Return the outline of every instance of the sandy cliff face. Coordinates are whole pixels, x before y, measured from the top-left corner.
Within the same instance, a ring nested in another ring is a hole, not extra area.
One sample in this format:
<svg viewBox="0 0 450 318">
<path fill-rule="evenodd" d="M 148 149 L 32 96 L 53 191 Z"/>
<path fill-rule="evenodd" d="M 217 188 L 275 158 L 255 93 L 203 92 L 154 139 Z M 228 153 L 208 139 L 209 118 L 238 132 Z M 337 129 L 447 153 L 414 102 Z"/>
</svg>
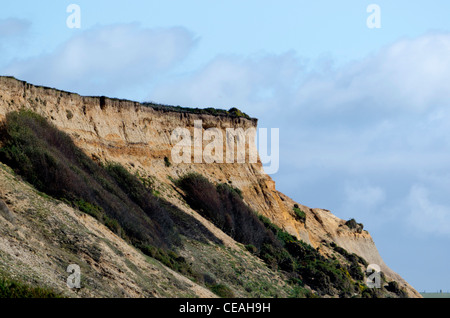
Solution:
<svg viewBox="0 0 450 318">
<path fill-rule="evenodd" d="M 213 127 L 221 129 L 224 133 L 226 128 L 246 128 L 256 127 L 257 123 L 256 119 L 250 119 L 156 110 L 136 102 L 98 97 L 85 97 L 75 94 L 32 85 L 9 77 L 0 77 L 0 119 L 4 118 L 7 113 L 22 108 L 30 109 L 45 117 L 71 136 L 76 144 L 95 160 L 118 162 L 145 177 L 150 177 L 165 198 L 182 207 L 180 196 L 169 177 L 176 178 L 190 171 L 199 172 L 214 182 L 229 182 L 242 191 L 245 201 L 255 210 L 268 217 L 280 227 L 317 248 L 326 255 L 330 252 L 323 243 L 334 242 L 349 251 L 357 254 L 366 259 L 368 263 L 378 264 L 387 276 L 396 280 L 407 289 L 410 296 L 421 296 L 401 278 L 384 264 L 369 233 L 365 231 L 358 233 L 344 226 L 345 221 L 338 218 L 328 211 L 299 205 L 306 214 L 306 223 L 299 222 L 295 217 L 293 210 L 294 201 L 276 190 L 274 181 L 264 173 L 261 163 L 227 164 L 172 164 L 168 167 L 165 163 L 164 157 L 171 158 L 171 134 L 177 127 L 193 129 L 195 120 L 202 120 L 204 130 Z"/>
</svg>

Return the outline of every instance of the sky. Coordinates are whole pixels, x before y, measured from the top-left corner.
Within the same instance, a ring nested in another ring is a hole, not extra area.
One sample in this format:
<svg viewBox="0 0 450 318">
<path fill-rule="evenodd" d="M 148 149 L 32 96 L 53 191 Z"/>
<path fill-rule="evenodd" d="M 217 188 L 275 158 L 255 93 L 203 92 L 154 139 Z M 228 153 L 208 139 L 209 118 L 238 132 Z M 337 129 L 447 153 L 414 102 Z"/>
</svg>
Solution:
<svg viewBox="0 0 450 318">
<path fill-rule="evenodd" d="M 16 0 L 2 3 L 0 13 L 0 74 L 13 76 L 37 85 L 43 85 L 87 95 L 106 96 L 192 107 L 238 108 L 259 120 L 259 127 L 280 129 L 280 170 L 272 176 L 280 191 L 308 207 L 328 209 L 342 219 L 356 218 L 370 232 L 384 261 L 419 291 L 450 290 L 448 267 L 450 256 L 450 71 L 450 2 L 442 0 L 427 1 L 383 0 L 253 1 L 218 0 L 124 1 L 49 1 Z M 77 11 L 67 10 L 72 3 L 79 7 L 79 16 L 72 15 Z M 378 11 L 368 10 L 374 3 Z M 379 27 L 368 27 L 379 21 Z"/>
</svg>

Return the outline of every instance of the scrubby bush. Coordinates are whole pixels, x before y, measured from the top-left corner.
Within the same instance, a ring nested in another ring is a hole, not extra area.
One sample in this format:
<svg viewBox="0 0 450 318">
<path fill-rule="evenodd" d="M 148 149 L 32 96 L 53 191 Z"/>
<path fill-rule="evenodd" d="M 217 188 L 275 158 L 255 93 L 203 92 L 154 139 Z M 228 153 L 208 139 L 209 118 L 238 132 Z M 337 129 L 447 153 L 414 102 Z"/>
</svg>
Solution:
<svg viewBox="0 0 450 318">
<path fill-rule="evenodd" d="M 191 113 L 194 114 L 203 114 L 216 116 L 239 117 L 237 118 L 243 117 L 241 118 L 251 119 L 250 116 L 244 113 L 238 109 L 234 107 L 228 110 L 214 108 L 210 107 L 206 108 L 195 108 L 176 106 L 166 105 L 149 102 L 142 103 L 144 106 L 153 108 L 153 109 L 165 112 Z"/>
<path fill-rule="evenodd" d="M 5 123 L 1 128 L 1 135 L 3 146 L 0 151 L 0 159 L 12 167 L 15 171 L 39 190 L 58 199 L 63 199 L 83 211 L 102 221 L 104 213 L 108 213 L 109 218 L 116 219 L 128 234 L 140 234 L 137 239 L 146 239 L 153 242 L 151 233 L 145 227 L 154 228 L 153 222 L 145 216 L 143 212 L 120 189 L 115 182 L 104 169 L 96 164 L 74 145 L 71 139 L 40 116 L 29 111 L 22 111 L 7 114 Z"/>
<path fill-rule="evenodd" d="M 348 251 L 332 242 L 331 242 L 330 246 L 334 249 L 333 250 L 342 255 L 349 263 L 347 267 L 347 269 L 349 273 L 352 278 L 358 281 L 362 281 L 364 278 L 364 274 L 361 268 L 360 263 L 364 266 L 368 266 L 368 265 L 367 261 L 363 258 L 354 253 L 349 253 Z"/>
<path fill-rule="evenodd" d="M 353 218 L 347 221 L 346 221 L 345 225 L 347 225 L 347 227 L 353 230 L 355 230 L 359 233 L 361 233 L 364 227 L 365 226 L 361 223 L 357 223 L 355 219 L 354 220 Z"/>
<path fill-rule="evenodd" d="M 244 113 L 240 110 L 234 107 L 230 109 L 229 108 L 228 113 L 231 115 L 237 117 L 243 117 L 249 119 L 249 116 L 248 115 Z"/>
<path fill-rule="evenodd" d="M 350 297 L 355 291 L 355 287 L 348 269 L 342 266 L 339 262 L 330 260 L 322 256 L 318 251 L 308 244 L 304 243 L 272 223 L 268 218 L 261 215 L 257 216 L 243 201 L 241 197 L 227 186 L 221 185 L 215 186 L 206 178 L 198 174 L 191 173 L 181 178 L 177 183 L 185 192 L 185 199 L 191 207 L 220 227 L 237 241 L 246 245 L 247 249 L 258 256 L 273 269 L 281 270 L 293 279 L 288 280 L 291 284 L 304 283 L 323 294 L 337 294 L 343 297 Z"/>
<path fill-rule="evenodd" d="M 182 274 L 195 279 L 198 280 L 201 276 L 193 270 L 183 257 L 179 256 L 176 252 L 170 250 L 166 250 L 149 245 L 141 245 L 140 248 L 145 254 L 151 257 L 156 259 L 168 267 Z"/>
<path fill-rule="evenodd" d="M 252 244 L 259 250 L 266 243 L 276 244 L 276 239 L 264 226 L 253 211 L 243 202 L 240 191 L 226 184 L 220 184 L 215 186 L 207 179 L 200 174 L 190 173 L 179 179 L 177 183 L 186 193 L 185 199 L 189 205 L 211 221 L 217 226 L 236 240 L 244 244 Z"/>
<path fill-rule="evenodd" d="M 75 146 L 70 137 L 57 129 L 42 117 L 30 111 L 21 111 L 7 114 L 6 119 L 0 128 L 0 141 L 2 145 L 0 152 L 0 160 L 13 168 L 15 172 L 42 192 L 61 200 L 96 218 L 117 234 L 148 254 L 148 247 L 152 246 L 160 252 L 155 256 L 176 270 L 189 272 L 187 264 L 173 254 L 172 249 L 180 243 L 180 234 L 199 240 L 210 239 L 216 242 L 220 241 L 195 219 L 167 202 L 154 196 L 151 190 L 137 177 L 131 174 L 122 166 L 115 164 L 100 165 L 96 163 Z"/>
<path fill-rule="evenodd" d="M 62 296 L 50 289 L 41 287 L 37 287 L 26 284 L 17 280 L 13 280 L 3 277 L 0 280 L 0 298 L 9 298 L 7 299 L 16 298 L 21 298 L 19 299 L 28 298 L 62 298 Z"/>
<path fill-rule="evenodd" d="M 306 220 L 306 213 L 301 210 L 296 203 L 293 208 L 293 210 L 295 214 L 297 220 L 304 223 Z"/>
<path fill-rule="evenodd" d="M 227 286 L 223 284 L 216 284 L 208 286 L 210 290 L 216 294 L 218 296 L 222 298 L 234 298 L 235 296 L 232 290 Z"/>
<path fill-rule="evenodd" d="M 399 284 L 395 281 L 392 281 L 388 283 L 388 285 L 384 288 L 389 291 L 393 293 L 394 293 L 401 298 L 406 298 L 408 297 L 406 292 L 404 289 L 400 288 Z"/>
<path fill-rule="evenodd" d="M 249 252 L 253 254 L 257 254 L 258 253 L 258 249 L 253 245 L 251 244 L 247 244 L 249 245 L 245 245 L 245 247 Z"/>
<path fill-rule="evenodd" d="M 99 220 L 101 220 L 103 213 L 102 209 L 99 207 L 83 200 L 84 199 L 81 199 L 74 201 L 75 204 L 79 210 L 88 214 Z"/>
<path fill-rule="evenodd" d="M 171 165 L 171 163 L 168 157 L 166 157 L 168 156 L 164 157 L 164 163 L 166 167 L 170 167 Z"/>
</svg>

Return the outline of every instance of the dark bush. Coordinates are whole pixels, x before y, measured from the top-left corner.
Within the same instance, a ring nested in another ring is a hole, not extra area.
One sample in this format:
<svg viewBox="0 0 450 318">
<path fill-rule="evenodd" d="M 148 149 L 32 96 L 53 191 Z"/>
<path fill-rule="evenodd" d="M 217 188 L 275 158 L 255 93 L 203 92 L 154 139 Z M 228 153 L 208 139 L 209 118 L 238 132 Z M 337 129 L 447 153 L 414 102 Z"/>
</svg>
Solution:
<svg viewBox="0 0 450 318">
<path fill-rule="evenodd" d="M 99 220 L 101 220 L 103 213 L 102 209 L 99 207 L 83 200 L 84 199 L 82 199 L 74 201 L 75 204 L 79 210 L 88 214 L 94 217 Z"/>
<path fill-rule="evenodd" d="M 406 298 L 408 297 L 407 294 L 404 289 L 400 288 L 398 283 L 396 281 L 392 281 L 388 283 L 388 285 L 384 288 L 389 291 L 393 293 L 394 293 L 401 298 Z"/>
<path fill-rule="evenodd" d="M 204 177 L 198 174 L 190 173 L 178 180 L 177 183 L 185 192 L 185 199 L 190 206 L 212 222 L 237 241 L 245 245 L 250 244 L 260 250 L 264 243 L 277 244 L 276 238 L 269 232 L 251 209 L 243 202 L 240 191 L 226 184 L 220 184 L 216 187 Z"/>
<path fill-rule="evenodd" d="M 246 245 L 245 244 L 246 249 L 251 253 L 254 254 L 258 254 L 258 250 L 254 245 L 250 244 Z"/>
<path fill-rule="evenodd" d="M 364 279 L 364 274 L 361 269 L 361 267 L 359 264 L 366 266 L 368 265 L 367 261 L 363 258 L 354 253 L 349 253 L 348 251 L 332 242 L 330 245 L 333 249 L 344 257 L 349 263 L 348 267 L 348 271 L 352 278 L 353 278 L 358 281 L 360 281 Z"/>
<path fill-rule="evenodd" d="M 168 157 L 164 157 L 164 162 L 166 167 L 170 167 L 171 165 L 171 163 Z"/>
<path fill-rule="evenodd" d="M 202 276 L 195 272 L 194 272 L 191 267 L 186 261 L 183 257 L 181 257 L 175 252 L 170 250 L 166 250 L 149 245 L 141 245 L 140 248 L 145 254 L 151 257 L 156 259 L 168 267 L 184 275 L 197 279 L 198 279 Z"/>
<path fill-rule="evenodd" d="M 272 268 L 286 272 L 288 277 L 295 278 L 288 280 L 294 284 L 300 282 L 305 283 L 312 288 L 323 294 L 337 294 L 342 297 L 350 297 L 355 291 L 355 286 L 347 269 L 340 264 L 324 257 L 313 247 L 297 239 L 271 222 L 267 217 L 257 215 L 245 204 L 240 196 L 227 185 L 220 184 L 216 187 L 204 177 L 198 174 L 189 174 L 180 179 L 177 183 L 185 192 L 185 199 L 191 207 L 212 221 L 239 242 L 245 244 L 248 250 L 257 255 Z"/>
<path fill-rule="evenodd" d="M 112 227 L 118 229 L 111 219 L 115 219 L 130 238 L 159 246 L 167 246 L 167 242 L 157 235 L 166 232 L 171 232 L 170 228 L 158 230 L 160 225 L 150 219 L 138 205 L 118 186 L 117 181 L 112 178 L 105 169 L 96 164 L 74 145 L 71 139 L 46 121 L 40 116 L 28 111 L 22 111 L 7 114 L 5 123 L 1 128 L 0 134 L 3 142 L 3 146 L 0 151 L 0 159 L 14 169 L 16 173 L 22 176 L 39 190 L 56 198 L 63 199 L 100 220 L 107 220 Z M 102 216 L 107 213 L 108 219 Z"/>
<path fill-rule="evenodd" d="M 355 219 L 354 220 L 353 218 L 347 221 L 346 220 L 345 226 L 346 224 L 348 228 L 355 230 L 359 233 L 361 233 L 364 227 L 365 226 L 361 223 L 357 223 Z"/>
<path fill-rule="evenodd" d="M 170 214 L 161 202 L 161 200 L 153 195 L 152 191 L 146 188 L 142 182 L 135 176 L 131 174 L 123 167 L 117 164 L 108 164 L 105 169 L 116 182 L 119 187 L 154 223 L 152 230 L 162 242 L 169 242 L 172 244 L 179 243 L 178 233 Z"/>
<path fill-rule="evenodd" d="M 352 262 L 348 268 L 348 271 L 352 278 L 353 278 L 358 281 L 362 281 L 364 278 L 365 277 L 363 272 L 362 272 L 361 268 L 357 263 L 353 262 L 353 264 Z"/>
<path fill-rule="evenodd" d="M 146 102 L 142 104 L 147 107 L 150 107 L 156 110 L 167 112 L 189 113 L 198 114 L 204 114 L 217 116 L 236 117 L 242 117 L 247 119 L 251 119 L 250 116 L 244 113 L 236 108 L 232 108 L 229 110 L 219 109 L 210 107 L 202 109 L 200 108 L 193 108 L 177 106 L 163 105 L 150 102 Z"/>
<path fill-rule="evenodd" d="M 208 286 L 210 290 L 216 294 L 218 296 L 222 298 L 234 298 L 235 296 L 232 290 L 227 286 L 223 284 L 216 284 L 214 285 Z"/>
<path fill-rule="evenodd" d="M 293 257 L 289 253 L 286 249 L 282 248 L 277 244 L 264 244 L 261 249 L 259 256 L 263 260 L 268 264 L 274 269 L 280 269 L 287 272 L 293 272 L 297 269 L 297 264 Z"/>
<path fill-rule="evenodd" d="M 6 119 L 0 128 L 0 139 L 2 146 L 0 150 L 0 160 L 13 168 L 15 172 L 42 192 L 68 203 L 104 223 L 107 227 L 139 248 L 152 246 L 161 251 L 157 256 L 176 270 L 187 271 L 186 264 L 168 251 L 180 242 L 180 230 L 184 235 L 201 239 L 212 239 L 218 241 L 204 226 L 200 226 L 198 221 L 165 201 L 154 196 L 149 188 L 135 176 L 119 165 L 111 164 L 104 166 L 96 163 L 75 146 L 69 136 L 55 128 L 42 117 L 29 111 L 7 113 Z"/>
<path fill-rule="evenodd" d="M 296 203 L 293 208 L 293 210 L 295 214 L 297 220 L 304 223 L 306 220 L 306 213 L 301 210 L 300 209 Z"/>
</svg>

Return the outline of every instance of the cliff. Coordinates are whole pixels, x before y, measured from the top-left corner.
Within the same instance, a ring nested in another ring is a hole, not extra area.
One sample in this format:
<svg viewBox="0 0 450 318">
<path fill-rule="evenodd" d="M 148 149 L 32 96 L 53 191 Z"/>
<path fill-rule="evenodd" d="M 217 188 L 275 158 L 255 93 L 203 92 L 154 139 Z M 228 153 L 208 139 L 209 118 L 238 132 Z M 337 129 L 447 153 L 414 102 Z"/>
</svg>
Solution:
<svg viewBox="0 0 450 318">
<path fill-rule="evenodd" d="M 193 216 L 208 228 L 230 248 L 236 248 L 236 243 L 212 224 L 187 206 L 182 198 L 182 191 L 171 181 L 191 171 L 199 172 L 215 183 L 220 182 L 229 183 L 241 190 L 245 202 L 254 210 L 267 217 L 278 226 L 300 239 L 318 249 L 325 257 L 332 257 L 333 251 L 329 244 L 333 242 L 349 251 L 362 257 L 370 264 L 377 264 L 389 279 L 397 281 L 401 287 L 405 289 L 410 297 L 421 297 L 412 287 L 384 263 L 368 231 L 355 231 L 345 225 L 345 221 L 338 218 L 328 210 L 310 208 L 300 204 L 276 190 L 275 183 L 263 170 L 261 162 L 254 163 L 206 164 L 168 163 L 166 158 L 171 158 L 171 134 L 178 126 L 192 130 L 195 120 L 201 120 L 204 128 L 216 127 L 223 131 L 227 128 L 248 128 L 257 126 L 257 119 L 232 116 L 178 111 L 162 107 L 151 107 L 137 102 L 101 97 L 87 97 L 50 88 L 36 86 L 8 77 L 0 77 L 0 120 L 4 119 L 7 113 L 24 108 L 32 110 L 46 118 L 57 127 L 71 136 L 77 146 L 93 159 L 100 162 L 117 162 L 133 172 L 154 182 L 154 187 L 161 196 Z M 298 220 L 293 210 L 294 203 L 306 214 L 305 222 Z M 185 257 L 192 257 L 186 248 Z"/>
</svg>

